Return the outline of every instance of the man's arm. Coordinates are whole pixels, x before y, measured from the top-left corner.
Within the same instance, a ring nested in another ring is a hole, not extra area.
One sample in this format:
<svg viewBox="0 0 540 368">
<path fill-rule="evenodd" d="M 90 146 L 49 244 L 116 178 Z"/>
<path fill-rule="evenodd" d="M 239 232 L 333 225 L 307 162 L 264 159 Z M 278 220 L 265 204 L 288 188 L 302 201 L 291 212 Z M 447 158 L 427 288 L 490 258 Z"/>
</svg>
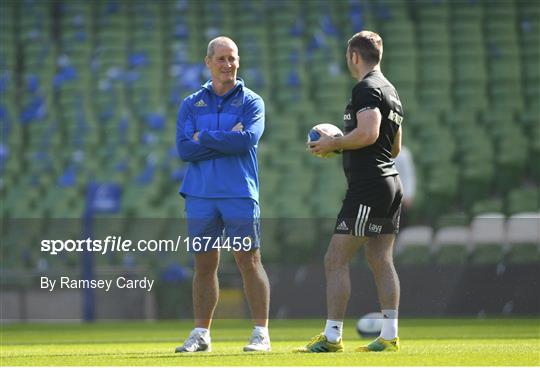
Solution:
<svg viewBox="0 0 540 368">
<path fill-rule="evenodd" d="M 401 150 L 402 135 L 402 131 L 401 126 L 399 126 L 394 139 L 392 147 L 392 151 L 391 154 L 392 158 L 396 158 L 399 154 Z"/>
<path fill-rule="evenodd" d="M 223 154 L 199 144 L 191 138 L 195 129 L 186 101 L 184 101 L 180 109 L 177 120 L 176 139 L 176 144 L 178 153 L 181 159 L 186 162 L 194 162 L 211 159 L 224 156 Z"/>
<path fill-rule="evenodd" d="M 251 148 L 257 144 L 264 131 L 264 104 L 261 98 L 249 101 L 242 119 L 243 130 L 221 131 L 217 131 L 201 130 L 198 135 L 198 139 L 201 145 L 216 151 L 226 154 L 243 154 L 248 152 Z"/>
<path fill-rule="evenodd" d="M 325 155 L 331 152 L 336 151 L 360 149 L 375 143 L 379 136 L 379 132 L 381 121 L 381 114 L 378 108 L 373 108 L 357 112 L 357 127 L 346 135 L 339 137 L 332 137 L 320 130 L 321 138 L 317 141 L 309 143 L 310 150 L 316 154 Z"/>
<path fill-rule="evenodd" d="M 336 137 L 334 143 L 336 147 L 335 150 L 350 150 L 359 149 L 374 144 L 379 137 L 379 133 L 381 121 L 381 114 L 378 108 L 370 109 L 357 112 L 356 117 L 358 122 L 357 127 L 348 134 L 341 137 Z"/>
</svg>

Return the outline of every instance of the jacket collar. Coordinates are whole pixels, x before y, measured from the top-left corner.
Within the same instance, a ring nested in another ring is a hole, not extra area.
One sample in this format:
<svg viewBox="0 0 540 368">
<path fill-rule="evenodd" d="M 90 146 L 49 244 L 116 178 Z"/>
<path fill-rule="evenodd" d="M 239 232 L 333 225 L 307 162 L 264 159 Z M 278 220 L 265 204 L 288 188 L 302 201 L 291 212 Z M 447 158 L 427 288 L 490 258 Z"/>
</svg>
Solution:
<svg viewBox="0 0 540 368">
<path fill-rule="evenodd" d="M 228 96 L 233 93 L 237 90 L 244 87 L 244 81 L 240 78 L 237 77 L 236 80 L 237 82 L 235 86 L 225 94 L 221 96 L 222 98 Z M 209 91 L 210 93 L 215 94 L 215 93 L 212 86 L 212 82 L 213 81 L 209 80 L 201 86 L 203 88 Z"/>
</svg>

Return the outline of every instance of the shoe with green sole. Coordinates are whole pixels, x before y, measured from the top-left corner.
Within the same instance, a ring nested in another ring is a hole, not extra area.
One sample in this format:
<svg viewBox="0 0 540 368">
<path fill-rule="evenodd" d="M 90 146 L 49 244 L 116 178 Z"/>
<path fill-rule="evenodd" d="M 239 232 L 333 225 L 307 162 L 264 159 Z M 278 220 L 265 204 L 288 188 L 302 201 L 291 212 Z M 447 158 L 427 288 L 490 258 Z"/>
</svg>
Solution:
<svg viewBox="0 0 540 368">
<path fill-rule="evenodd" d="M 294 352 L 311 353 L 316 353 L 339 352 L 344 352 L 344 346 L 342 340 L 338 341 L 339 342 L 333 343 L 329 342 L 325 335 L 322 333 L 313 338 L 306 346 L 299 348 L 295 349 Z"/>
<path fill-rule="evenodd" d="M 397 337 L 391 340 L 386 340 L 379 336 L 378 338 L 368 344 L 369 345 L 362 346 L 356 349 L 357 352 L 399 352 L 400 348 L 399 338 Z"/>
</svg>

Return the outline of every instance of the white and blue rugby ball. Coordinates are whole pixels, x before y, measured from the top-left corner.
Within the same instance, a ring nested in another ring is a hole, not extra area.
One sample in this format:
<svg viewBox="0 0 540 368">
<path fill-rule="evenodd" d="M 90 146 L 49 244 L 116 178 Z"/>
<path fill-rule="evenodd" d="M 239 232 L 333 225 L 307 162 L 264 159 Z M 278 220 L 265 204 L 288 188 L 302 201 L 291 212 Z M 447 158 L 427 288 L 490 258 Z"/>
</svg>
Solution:
<svg viewBox="0 0 540 368">
<path fill-rule="evenodd" d="M 313 142 L 319 140 L 321 136 L 317 129 L 321 130 L 333 137 L 343 136 L 343 132 L 336 126 L 332 124 L 328 123 L 320 123 L 311 128 L 307 136 L 307 142 Z M 341 153 L 341 151 L 336 151 L 323 155 L 314 155 L 322 158 L 327 158 L 335 156 L 337 154 Z"/>
<path fill-rule="evenodd" d="M 360 336 L 365 338 L 370 337 L 375 337 L 379 336 L 382 328 L 383 317 L 381 313 L 373 312 L 375 313 L 369 313 L 360 318 L 357 322 L 357 331 Z"/>
</svg>

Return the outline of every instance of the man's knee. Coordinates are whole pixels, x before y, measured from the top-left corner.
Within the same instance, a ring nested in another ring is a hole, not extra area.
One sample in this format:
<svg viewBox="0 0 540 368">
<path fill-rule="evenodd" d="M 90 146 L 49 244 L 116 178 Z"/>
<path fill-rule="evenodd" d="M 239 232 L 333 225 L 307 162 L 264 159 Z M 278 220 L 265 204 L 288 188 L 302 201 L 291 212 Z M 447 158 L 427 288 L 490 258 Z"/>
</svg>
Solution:
<svg viewBox="0 0 540 368">
<path fill-rule="evenodd" d="M 219 261 L 219 255 L 211 253 L 197 254 L 195 264 L 194 271 L 197 276 L 211 276 L 216 274 L 218 269 Z"/>
<path fill-rule="evenodd" d="M 326 271 L 331 271 L 345 267 L 347 267 L 351 259 L 357 251 L 365 242 L 365 238 L 359 238 L 346 235 L 334 235 L 331 241 L 324 258 L 324 263 Z"/>
<path fill-rule="evenodd" d="M 389 260 L 387 257 L 379 256 L 372 255 L 367 257 L 367 261 L 368 265 L 372 271 L 376 271 L 382 269 L 392 266 L 392 260 Z"/>
<path fill-rule="evenodd" d="M 393 260 L 392 253 L 386 252 L 376 251 L 372 249 L 368 249 L 370 250 L 366 250 L 366 258 L 368 265 L 372 271 L 378 271 L 376 270 L 386 269 L 393 266 Z"/>
<path fill-rule="evenodd" d="M 248 273 L 257 271 L 262 265 L 259 251 L 251 251 L 249 252 L 239 252 L 235 257 L 237 265 L 241 273 Z"/>
<path fill-rule="evenodd" d="M 202 266 L 204 267 L 199 266 L 194 268 L 194 272 L 196 276 L 201 277 L 212 277 L 216 275 L 217 275 L 217 271 L 218 267 Z"/>
<path fill-rule="evenodd" d="M 340 268 L 347 266 L 349 261 L 346 257 L 344 257 L 336 247 L 329 247 L 324 257 L 324 265 L 326 271 L 333 271 Z"/>
</svg>

